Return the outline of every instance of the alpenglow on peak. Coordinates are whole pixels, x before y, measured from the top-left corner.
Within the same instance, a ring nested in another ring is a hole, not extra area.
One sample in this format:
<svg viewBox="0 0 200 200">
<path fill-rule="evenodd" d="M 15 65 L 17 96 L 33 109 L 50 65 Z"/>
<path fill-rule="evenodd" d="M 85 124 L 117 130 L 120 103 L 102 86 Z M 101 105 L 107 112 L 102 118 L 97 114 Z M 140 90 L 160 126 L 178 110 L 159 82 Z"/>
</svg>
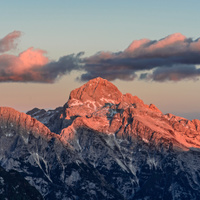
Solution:
<svg viewBox="0 0 200 200">
<path fill-rule="evenodd" d="M 71 92 L 70 95 L 69 100 L 74 99 L 84 102 L 89 100 L 92 101 L 98 102 L 105 103 L 109 100 L 110 102 L 115 103 L 115 104 L 120 102 L 122 97 L 122 93 L 119 91 L 117 87 L 110 82 L 105 79 L 99 77 L 89 81 L 85 84 L 79 88 L 76 89 Z"/>
</svg>

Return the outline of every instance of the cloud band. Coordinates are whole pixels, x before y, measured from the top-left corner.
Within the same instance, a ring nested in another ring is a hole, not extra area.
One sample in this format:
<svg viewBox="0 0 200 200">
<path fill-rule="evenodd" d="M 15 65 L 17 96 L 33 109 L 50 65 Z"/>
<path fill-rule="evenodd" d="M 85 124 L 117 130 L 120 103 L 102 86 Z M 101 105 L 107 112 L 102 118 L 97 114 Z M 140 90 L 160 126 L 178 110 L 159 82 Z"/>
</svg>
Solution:
<svg viewBox="0 0 200 200">
<path fill-rule="evenodd" d="M 200 64 L 200 39 L 193 40 L 192 38 L 187 38 L 179 33 L 172 34 L 160 40 L 152 40 L 146 39 L 136 40 L 131 43 L 128 48 L 123 51 L 117 52 L 100 52 L 92 56 L 83 58 L 83 53 L 67 55 L 62 57 L 56 61 L 52 61 L 46 56 L 46 52 L 40 49 L 30 48 L 16 56 L 4 53 L 10 50 L 16 48 L 17 43 L 16 42 L 21 35 L 21 31 L 15 31 L 0 39 L 0 82 L 35 82 L 52 83 L 59 79 L 62 76 L 69 73 L 74 70 L 82 71 L 82 75 L 76 79 L 83 81 L 86 81 L 99 76 L 111 80 L 119 79 L 129 81 L 137 78 L 140 80 L 149 80 L 161 82 L 166 81 L 177 81 L 189 79 L 197 80 L 200 75 L 200 69 L 195 66 Z"/>
</svg>

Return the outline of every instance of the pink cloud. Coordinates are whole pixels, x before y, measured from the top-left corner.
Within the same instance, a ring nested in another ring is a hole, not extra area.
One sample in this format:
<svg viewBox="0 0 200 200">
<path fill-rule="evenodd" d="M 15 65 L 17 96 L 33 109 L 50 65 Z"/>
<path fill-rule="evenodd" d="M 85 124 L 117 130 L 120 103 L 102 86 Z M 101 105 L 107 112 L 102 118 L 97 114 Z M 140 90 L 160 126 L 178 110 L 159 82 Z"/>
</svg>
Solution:
<svg viewBox="0 0 200 200">
<path fill-rule="evenodd" d="M 177 33 L 170 35 L 166 37 L 165 38 L 158 41 L 150 46 L 148 49 L 150 51 L 156 50 L 164 48 L 171 46 L 177 45 L 177 43 L 181 43 L 185 41 L 186 39 L 186 37 L 180 33 Z"/>
<path fill-rule="evenodd" d="M 7 81 L 5 80 L 14 81 L 22 81 L 25 79 L 36 80 L 36 81 L 41 79 L 41 75 L 39 71 L 39 69 L 43 67 L 47 64 L 49 63 L 49 58 L 45 56 L 46 52 L 46 51 L 41 50 L 32 47 L 24 51 L 17 56 L 8 54 L 4 54 L 0 55 L 0 68 L 1 72 L 0 77 L 0 81 Z M 4 52 L 14 48 L 16 47 L 16 39 L 17 39 L 21 36 L 21 32 L 19 31 L 12 31 L 14 32 L 10 33 L 0 40 L 0 52 Z"/>
<path fill-rule="evenodd" d="M 17 45 L 16 40 L 21 36 L 21 32 L 19 31 L 12 31 L 14 32 L 10 33 L 4 37 L 5 38 L 0 39 L 0 53 L 2 53 L 10 50 L 16 48 Z"/>
<path fill-rule="evenodd" d="M 139 49 L 144 46 L 144 45 L 149 43 L 151 41 L 148 39 L 142 39 L 140 40 L 134 40 L 125 51 L 126 52 L 133 52 Z"/>
<path fill-rule="evenodd" d="M 132 57 L 135 57 L 143 55 L 143 56 L 148 55 L 155 55 L 157 54 L 164 55 L 164 56 L 173 54 L 177 52 L 184 51 L 186 50 L 188 44 L 187 39 L 185 36 L 180 33 L 174 33 L 158 41 L 155 41 L 147 39 L 136 40 L 132 42 L 130 46 L 123 52 L 121 56 L 124 57 L 125 57 L 128 55 Z"/>
<path fill-rule="evenodd" d="M 76 55 L 73 54 L 61 57 L 58 61 L 50 61 L 46 54 L 47 52 L 43 50 L 31 47 L 17 55 L 5 54 L 5 53 L 0 55 L 0 82 L 32 82 L 53 83 L 62 76 L 67 73 L 69 73 L 73 70 L 79 69 L 80 65 L 80 57 L 82 56 L 82 52 Z M 16 47 L 16 41 L 21 35 L 21 31 L 14 31 L 0 40 L 0 54 Z"/>
<path fill-rule="evenodd" d="M 42 66 L 47 64 L 49 61 L 49 59 L 45 56 L 43 55 L 46 54 L 46 51 L 38 49 L 35 49 L 32 47 L 30 48 L 25 51 L 21 53 L 20 54 L 18 57 L 23 64 L 22 65 L 22 69 L 21 69 L 22 71 L 26 69 L 29 69 L 38 67 L 38 68 Z"/>
<path fill-rule="evenodd" d="M 41 77 L 39 69 L 40 68 L 44 67 L 49 61 L 49 60 L 44 54 L 47 52 L 43 51 L 44 50 L 30 48 L 25 51 L 21 53 L 17 56 L 11 55 L 6 54 L 0 55 L 0 67 L 2 76 L 0 76 L 0 80 L 3 81 L 8 80 L 19 81 L 23 81 L 26 77 L 32 80 L 40 80 Z"/>
</svg>

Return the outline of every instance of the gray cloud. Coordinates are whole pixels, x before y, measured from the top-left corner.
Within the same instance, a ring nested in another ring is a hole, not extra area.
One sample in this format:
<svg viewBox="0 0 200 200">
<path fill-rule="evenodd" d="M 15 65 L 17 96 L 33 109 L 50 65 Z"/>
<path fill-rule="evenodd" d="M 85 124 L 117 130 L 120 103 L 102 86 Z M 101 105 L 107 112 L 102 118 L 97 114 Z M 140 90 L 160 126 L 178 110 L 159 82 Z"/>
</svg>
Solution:
<svg viewBox="0 0 200 200">
<path fill-rule="evenodd" d="M 138 76 L 131 70 L 122 70 L 124 71 L 119 70 L 111 71 L 110 70 L 105 72 L 106 71 L 98 72 L 92 71 L 82 74 L 80 78 L 77 78 L 77 80 L 85 81 L 98 77 L 102 77 L 108 80 L 112 81 L 116 79 L 116 77 L 119 79 L 131 81 L 135 79 Z"/>
<path fill-rule="evenodd" d="M 58 61 L 54 61 L 50 62 L 42 67 L 34 70 L 41 75 L 40 83 L 41 82 L 53 83 L 54 82 L 64 75 L 69 73 L 74 70 L 80 70 L 82 65 L 81 64 L 81 57 L 83 54 L 83 52 L 81 52 L 77 54 L 73 54 L 61 57 Z"/>
<path fill-rule="evenodd" d="M 167 81 L 179 81 L 183 80 L 188 79 L 198 80 L 198 78 L 200 75 L 200 69 L 197 69 L 196 66 L 192 65 L 174 65 L 170 67 L 161 67 L 156 69 L 151 73 L 142 73 L 140 76 L 140 80 L 151 80 L 160 82 Z"/>
<path fill-rule="evenodd" d="M 85 64 L 84 68 L 85 72 L 81 77 L 81 80 L 88 80 L 95 77 L 100 76 L 112 80 L 117 79 L 126 80 L 133 80 L 136 76 L 136 72 L 142 72 L 147 70 L 151 70 L 156 71 L 150 76 L 143 73 L 140 77 L 141 80 L 149 80 L 151 76 L 153 80 L 157 81 L 156 74 L 161 73 L 161 71 L 167 75 L 170 76 L 170 70 L 172 70 L 171 74 L 176 72 L 178 77 L 178 72 L 182 78 L 177 78 L 177 80 L 181 80 L 186 78 L 187 76 L 191 79 L 196 78 L 199 74 L 197 68 L 195 71 L 194 65 L 200 64 L 200 39 L 194 40 L 190 38 L 187 38 L 179 33 L 177 33 L 168 36 L 158 41 L 145 39 L 133 41 L 129 47 L 123 51 L 114 53 L 112 52 L 100 52 L 97 54 L 90 57 L 84 59 Z M 190 70 L 193 75 L 187 74 L 185 74 L 185 78 L 183 78 L 184 68 L 185 70 L 187 65 L 188 72 Z M 167 77 L 163 76 L 163 79 L 158 81 L 173 80 L 171 77 Z M 183 64 L 182 71 L 178 69 Z"/>
</svg>

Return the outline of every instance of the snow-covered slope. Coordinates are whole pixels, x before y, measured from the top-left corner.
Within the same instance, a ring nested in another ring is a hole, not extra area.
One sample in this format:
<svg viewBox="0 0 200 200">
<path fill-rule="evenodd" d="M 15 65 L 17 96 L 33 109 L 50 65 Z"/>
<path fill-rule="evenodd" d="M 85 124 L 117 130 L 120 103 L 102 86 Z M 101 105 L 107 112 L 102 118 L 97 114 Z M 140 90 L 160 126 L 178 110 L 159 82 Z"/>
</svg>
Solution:
<svg viewBox="0 0 200 200">
<path fill-rule="evenodd" d="M 169 114 L 163 114 L 154 104 L 146 105 L 138 97 L 127 94 L 123 95 L 113 84 L 103 78 L 96 78 L 71 92 L 69 99 L 65 105 L 54 110 L 46 111 L 35 108 L 27 113 L 28 115 L 20 113 L 9 108 L 0 108 L 0 134 L 1 140 L 0 162 L 7 170 L 14 169 L 18 171 L 33 185 L 42 193 L 45 199 L 139 199 L 200 199 L 200 120 L 189 120 Z"/>
</svg>

